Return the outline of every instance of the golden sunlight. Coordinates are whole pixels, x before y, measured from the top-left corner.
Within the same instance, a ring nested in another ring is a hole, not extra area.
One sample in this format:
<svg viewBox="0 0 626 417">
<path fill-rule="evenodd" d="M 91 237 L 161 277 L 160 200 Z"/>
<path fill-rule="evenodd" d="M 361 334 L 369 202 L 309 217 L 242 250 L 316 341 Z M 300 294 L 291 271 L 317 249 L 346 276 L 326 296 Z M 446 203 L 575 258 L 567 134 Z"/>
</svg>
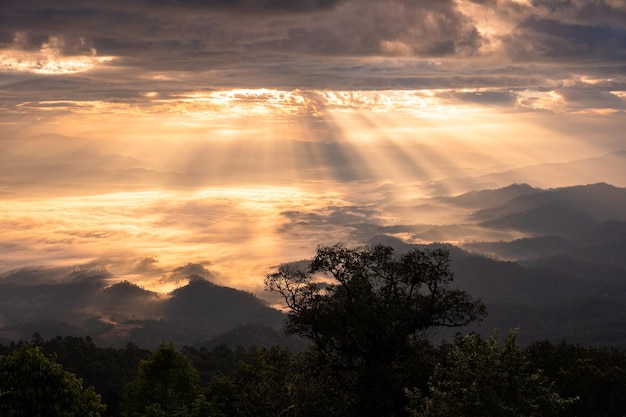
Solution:
<svg viewBox="0 0 626 417">
<path fill-rule="evenodd" d="M 91 263 L 104 264 L 121 279 L 133 274 L 133 281 L 154 290 L 165 291 L 178 283 L 160 282 L 158 274 L 140 277 L 133 271 L 142 259 L 151 258 L 158 259 L 160 268 L 171 269 L 189 262 L 205 263 L 210 262 L 216 281 L 245 288 L 256 288 L 265 272 L 280 259 L 307 256 L 322 236 L 302 236 L 287 240 L 281 237 L 281 228 L 287 220 L 282 213 L 320 210 L 327 206 L 346 204 L 336 193 L 319 193 L 291 187 L 285 188 L 258 187 L 254 188 L 221 188 L 205 189 L 190 193 L 163 191 L 120 193 L 68 198 L 50 198 L 39 200 L 5 201 L 0 208 L 0 238 L 6 242 L 13 242 L 12 247 L 0 254 L 0 271 L 4 272 L 18 265 L 70 266 Z"/>
</svg>

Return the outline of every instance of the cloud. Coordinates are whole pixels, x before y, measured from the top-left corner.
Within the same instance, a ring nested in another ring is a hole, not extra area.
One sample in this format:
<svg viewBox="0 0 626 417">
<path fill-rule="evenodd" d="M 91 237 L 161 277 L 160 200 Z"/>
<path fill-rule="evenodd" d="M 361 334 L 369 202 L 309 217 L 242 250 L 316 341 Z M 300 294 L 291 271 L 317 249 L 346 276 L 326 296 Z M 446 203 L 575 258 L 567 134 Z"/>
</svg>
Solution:
<svg viewBox="0 0 626 417">
<path fill-rule="evenodd" d="M 511 106 L 517 102 L 517 96 L 514 92 L 508 91 L 472 91 L 468 92 L 466 91 L 456 92 L 450 92 L 450 96 L 451 96 L 463 101 L 485 105 L 507 106 Z"/>
<path fill-rule="evenodd" d="M 45 45 L 52 45 L 62 56 L 90 55 L 124 57 L 120 64 L 165 69 L 185 56 L 185 66 L 221 66 L 227 63 L 241 63 L 241 56 L 254 56 L 258 59 L 270 58 L 267 53 L 282 51 L 295 54 L 366 55 L 396 54 L 402 49 L 410 55 L 474 54 L 482 39 L 470 21 L 459 12 L 452 1 L 413 2 L 404 0 L 363 1 L 311 0 L 293 1 L 289 0 L 189 1 L 168 1 L 123 3 L 108 1 L 106 5 L 95 2 L 57 2 L 53 4 L 30 1 L 11 4 L 5 10 L 6 20 L 2 36 L 5 46 L 21 46 L 26 50 L 45 49 Z M 280 11 L 309 12 L 305 14 L 285 15 L 273 13 Z M 324 18 L 320 19 L 317 11 L 323 11 Z M 6 42 L 10 38 L 21 42 Z"/>
<path fill-rule="evenodd" d="M 212 272 L 205 268 L 206 263 L 204 264 L 193 263 L 189 263 L 181 267 L 174 269 L 164 281 L 170 281 L 177 282 L 196 279 L 202 279 L 210 281 L 214 278 L 214 274 Z"/>
<path fill-rule="evenodd" d="M 303 25 L 293 25 L 287 29 L 287 38 L 269 43 L 271 47 L 294 52 L 310 54 L 331 55 L 382 56 L 387 55 L 421 56 L 470 55 L 476 53 L 483 39 L 471 22 L 454 7 L 454 3 L 446 1 L 436 2 L 414 2 L 399 0 L 375 1 L 365 0 L 358 2 L 348 2 L 322 22 L 312 21 Z"/>
<path fill-rule="evenodd" d="M 594 89 L 586 88 L 565 88 L 557 90 L 559 93 L 567 103 L 570 108 L 585 109 L 609 109 L 622 110 L 626 109 L 626 100 L 622 97 L 609 91 L 598 91 Z"/>
<path fill-rule="evenodd" d="M 95 286 L 97 287 L 104 286 L 111 275 L 107 270 L 97 265 L 91 264 L 85 264 L 83 265 L 68 267 L 28 267 L 11 270 L 0 275 L 0 283 L 5 284 L 11 284 L 20 286 L 65 284 Z"/>
<path fill-rule="evenodd" d="M 163 98 L 192 92 L 242 88 L 273 88 L 281 90 L 341 89 L 345 90 L 469 88 L 487 90 L 501 87 L 547 89 L 581 75 L 610 78 L 618 77 L 626 46 L 626 13 L 618 1 L 509 1 L 308 0 L 172 1 L 103 2 L 66 0 L 54 2 L 32 1 L 4 2 L 0 26 L 0 51 L 4 81 L 0 86 L 5 112 L 17 105 L 47 100 L 127 101 L 129 105 L 146 102 L 145 92 L 157 93 Z"/>
<path fill-rule="evenodd" d="M 195 9 L 222 10 L 245 12 L 249 13 L 256 12 L 276 12 L 280 11 L 291 12 L 298 12 L 329 9 L 346 0 L 168 0 L 147 0 L 145 3 L 169 7 L 171 6 L 178 7 L 187 7 Z"/>
<path fill-rule="evenodd" d="M 557 21 L 553 19 L 540 19 L 532 17 L 524 20 L 518 27 L 519 33 L 507 40 L 510 46 L 525 46 L 512 51 L 515 58 L 520 59 L 531 57 L 537 59 L 554 59 L 571 57 L 600 58 L 609 62 L 624 59 L 626 50 L 626 28 L 601 24 L 592 25 L 586 24 L 570 24 Z"/>
<path fill-rule="evenodd" d="M 130 272 L 133 273 L 143 275 L 148 275 L 157 276 L 163 273 L 165 271 L 157 266 L 158 260 L 152 257 L 141 259 Z"/>
</svg>

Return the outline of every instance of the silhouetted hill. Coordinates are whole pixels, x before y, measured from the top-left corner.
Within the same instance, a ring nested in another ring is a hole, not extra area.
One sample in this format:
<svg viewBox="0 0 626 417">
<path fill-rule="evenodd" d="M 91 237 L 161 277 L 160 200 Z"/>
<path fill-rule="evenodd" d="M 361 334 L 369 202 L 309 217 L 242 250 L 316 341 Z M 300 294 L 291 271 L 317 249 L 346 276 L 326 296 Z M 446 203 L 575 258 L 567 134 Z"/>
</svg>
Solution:
<svg viewBox="0 0 626 417">
<path fill-rule="evenodd" d="M 165 318 L 167 323 L 197 332 L 203 336 L 212 335 L 230 330 L 235 327 L 250 323 L 255 323 L 277 328 L 282 327 L 283 315 L 278 311 L 270 308 L 252 294 L 247 292 L 217 285 L 205 280 L 190 280 L 189 284 L 173 291 L 164 306 Z"/>
<path fill-rule="evenodd" d="M 173 341 L 177 346 L 190 345 L 209 340 L 237 328 L 242 328 L 240 335 L 255 328 L 254 326 L 261 326 L 278 330 L 282 328 L 284 316 L 280 311 L 270 308 L 252 294 L 247 292 L 214 284 L 197 276 L 191 276 L 188 284 L 173 291 L 160 303 L 160 315 L 162 319 L 138 321 L 136 327 L 130 331 L 130 340 L 139 345 L 152 347 L 158 345 L 163 340 Z"/>
<path fill-rule="evenodd" d="M 137 285 L 126 280 L 117 283 L 103 289 L 102 292 L 103 296 L 119 299 L 125 299 L 148 298 L 157 297 L 157 293 L 145 289 Z"/>
<path fill-rule="evenodd" d="M 471 191 L 455 197 L 446 197 L 442 199 L 454 204 L 477 209 L 483 208 L 488 208 L 502 205 L 517 197 L 524 196 L 536 193 L 540 193 L 542 190 L 534 188 L 527 184 L 513 184 L 506 187 L 490 190 Z"/>
<path fill-rule="evenodd" d="M 98 294 L 96 299 L 95 306 L 102 314 L 120 315 L 149 318 L 160 315 L 160 307 L 161 299 L 157 293 L 144 289 L 128 281 L 123 281 L 102 289 Z"/>
<path fill-rule="evenodd" d="M 485 227 L 501 229 L 512 229 L 520 231 L 541 234 L 554 234 L 562 236 L 569 236 L 576 235 L 594 225 L 593 219 L 588 215 L 576 209 L 552 205 L 529 208 L 522 211 L 506 214 L 494 219 L 481 222 L 480 224 Z"/>
<path fill-rule="evenodd" d="M 626 204 L 626 188 L 619 188 L 603 183 L 589 185 L 543 190 L 515 197 L 503 204 L 493 207 L 480 210 L 473 214 L 473 219 L 484 222 L 495 221 L 504 217 L 518 214 L 540 208 L 554 208 L 574 210 L 588 217 L 597 223 L 610 220 L 619 220 L 626 221 L 626 212 L 624 208 Z"/>
<path fill-rule="evenodd" d="M 623 321 L 626 310 L 626 189 L 600 183 L 588 185 L 544 190 L 525 184 L 514 184 L 500 189 L 477 191 L 457 196 L 429 200 L 433 208 L 451 208 L 450 223 L 382 227 L 376 223 L 359 223 L 357 228 L 370 244 L 381 243 L 391 245 L 401 254 L 415 247 L 424 248 L 442 247 L 450 251 L 455 279 L 453 284 L 484 300 L 490 316 L 477 328 L 487 334 L 496 326 L 502 330 L 521 326 L 523 340 L 549 339 L 557 342 L 564 338 L 569 341 L 598 345 L 610 341 L 620 344 L 626 337 Z M 62 334 L 87 335 L 107 345 L 123 345 L 129 341 L 144 347 L 154 347 L 164 340 L 172 341 L 180 346 L 201 343 L 239 345 L 287 343 L 281 333 L 284 315 L 247 292 L 218 285 L 192 274 L 195 269 L 190 265 L 176 270 L 177 278 L 187 277 L 190 283 L 165 295 L 145 290 L 127 280 L 110 286 L 112 276 L 104 270 L 34 268 L 8 272 L 0 276 L 0 339 L 28 339 L 36 330 L 48 337 L 56 336 L 48 331 L 58 331 Z M 438 243 L 413 245 L 396 236 L 410 234 L 415 241 L 446 240 L 450 242 L 476 239 L 458 246 Z M 455 225 L 453 221 L 458 212 L 461 217 Z M 453 239 L 462 230 L 464 238 Z"/>
<path fill-rule="evenodd" d="M 597 262 L 626 268 L 626 222 L 612 221 L 608 221 L 597 225 L 581 236 L 578 241 L 586 243 L 581 248 L 571 252 L 573 256 L 582 257 Z"/>
<path fill-rule="evenodd" d="M 522 343 L 530 343 L 537 340 L 549 340 L 555 343 L 564 341 L 589 346 L 613 346 L 626 350 L 626 333 L 623 328 L 626 320 L 626 305 L 623 296 L 596 295 L 574 298 L 558 302 L 535 305 L 530 305 L 510 303 L 491 303 L 488 307 L 489 315 L 482 323 L 472 326 L 474 330 L 487 334 L 495 328 L 503 331 L 513 327 L 520 328 L 519 340 Z"/>
<path fill-rule="evenodd" d="M 269 348 L 276 345 L 288 347 L 294 351 L 300 351 L 304 349 L 307 343 L 302 339 L 292 336 L 286 335 L 283 330 L 257 324 L 249 324 L 237 327 L 227 332 L 221 334 L 209 340 L 197 342 L 198 345 L 211 349 L 221 345 L 225 345 L 231 347 L 241 347 L 257 346 Z"/>
<path fill-rule="evenodd" d="M 174 291 L 168 295 L 162 295 L 142 288 L 128 281 L 107 286 L 110 275 L 101 270 L 91 271 L 40 270 L 10 271 L 0 283 L 0 340 L 28 340 L 35 331 L 47 337 L 62 335 L 88 336 L 105 345 L 122 346 L 131 341 L 141 346 L 154 347 L 164 340 L 172 341 L 179 345 L 186 344 L 190 345 L 200 340 L 208 340 L 218 335 L 249 324 L 262 326 L 279 330 L 283 324 L 283 314 L 279 311 L 268 307 L 251 293 L 213 284 L 197 276 L 191 276 L 189 284 Z M 20 280 L 25 276 L 31 279 Z"/>
<path fill-rule="evenodd" d="M 589 229 L 579 236 L 579 240 L 591 244 L 606 242 L 618 244 L 624 241 L 626 234 L 626 221 L 612 220 L 600 223 Z M 626 205 L 620 208 L 626 209 Z"/>
<path fill-rule="evenodd" d="M 476 252 L 504 260 L 534 260 L 538 265 L 542 258 L 551 258 L 557 256 L 564 256 L 569 260 L 589 263 L 601 270 L 607 269 L 620 270 L 626 269 L 626 222 L 616 221 L 601 222 L 583 227 L 579 225 L 573 226 L 574 231 L 562 230 L 561 235 L 570 235 L 566 237 L 550 235 L 519 239 L 511 241 L 483 242 L 467 242 L 462 245 L 464 249 Z M 555 221 L 555 224 L 540 228 L 536 222 L 536 233 L 555 233 L 555 229 L 564 228 L 570 219 Z"/>
<path fill-rule="evenodd" d="M 557 270 L 541 269 L 530 269 L 513 262 L 504 262 L 477 256 L 453 261 L 453 270 L 455 274 L 455 284 L 467 291 L 474 296 L 482 298 L 486 302 L 505 302 L 527 304 L 533 304 L 565 299 L 587 293 L 588 289 L 584 282 L 577 278 L 564 274 Z"/>
<path fill-rule="evenodd" d="M 464 249 L 481 253 L 504 260 L 526 260 L 564 254 L 576 248 L 576 244 L 572 241 L 559 236 L 548 235 L 535 237 L 518 239 L 511 241 L 485 242 L 470 242 L 462 244 Z"/>
<path fill-rule="evenodd" d="M 624 166 L 626 166 L 626 151 L 616 151 L 604 155 L 562 163 L 549 163 L 533 165 L 499 172 L 495 172 L 484 175 L 469 177 L 446 178 L 431 184 L 430 188 L 436 192 L 447 188 L 447 184 L 454 184 L 455 189 L 469 191 L 488 188 L 499 188 L 515 183 L 528 183 L 538 187 L 549 188 L 573 185 L 573 178 L 580 184 L 589 184 L 605 182 L 626 188 L 626 178 L 624 174 Z"/>
<path fill-rule="evenodd" d="M 534 259 L 524 262 L 523 265 L 529 268 L 535 268 L 556 270 L 569 275 L 589 280 L 604 280 L 602 281 L 613 280 L 619 282 L 626 279 L 626 268 L 608 264 L 596 262 L 592 260 L 584 260 L 584 257 L 576 257 L 569 255 L 558 255 Z"/>
</svg>

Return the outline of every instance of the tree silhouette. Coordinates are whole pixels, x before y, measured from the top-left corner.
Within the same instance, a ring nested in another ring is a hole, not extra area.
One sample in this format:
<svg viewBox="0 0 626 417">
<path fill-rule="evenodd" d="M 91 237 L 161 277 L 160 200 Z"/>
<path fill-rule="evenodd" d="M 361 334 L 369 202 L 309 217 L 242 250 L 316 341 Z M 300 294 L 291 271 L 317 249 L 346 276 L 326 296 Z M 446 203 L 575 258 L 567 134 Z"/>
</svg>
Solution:
<svg viewBox="0 0 626 417">
<path fill-rule="evenodd" d="M 162 415 L 172 416 L 177 415 L 189 415 L 199 395 L 199 377 L 197 372 L 186 357 L 175 350 L 172 344 L 162 343 L 149 359 L 141 361 L 136 379 L 128 384 L 126 389 L 125 408 L 129 416 Z"/>
<path fill-rule="evenodd" d="M 457 338 L 454 346 L 443 363 L 437 365 L 429 383 L 429 395 L 423 399 L 418 391 L 413 391 L 416 407 L 413 413 L 413 417 L 447 417 L 451 416 L 478 417 L 534 417 L 559 415 L 574 400 L 561 398 L 554 383 L 539 370 L 533 368 L 524 351 L 516 342 L 516 333 L 512 331 L 504 342 L 500 342 L 495 334 L 486 340 L 475 334 Z"/>
<path fill-rule="evenodd" d="M 463 326 L 484 316 L 485 308 L 482 302 L 472 299 L 466 292 L 450 287 L 453 278 L 448 252 L 441 249 L 429 250 L 415 250 L 396 256 L 392 247 L 381 245 L 351 249 L 338 244 L 333 246 L 320 246 L 307 271 L 290 264 L 282 264 L 276 272 L 266 276 L 266 289 L 280 294 L 289 310 L 286 323 L 286 331 L 310 339 L 324 361 L 353 393 L 354 403 L 351 407 L 355 414 L 381 416 L 398 409 L 404 398 L 402 388 L 426 376 L 420 358 L 428 347 L 426 343 L 428 329 Z"/>
<path fill-rule="evenodd" d="M 46 358 L 39 347 L 34 347 L 28 344 L 23 344 L 10 355 L 0 356 L 0 416 L 8 417 L 100 417 L 107 407 L 102 404 L 99 396 L 92 387 L 84 389 L 82 383 L 75 375 L 64 370 L 62 365 L 57 363 L 54 356 Z"/>
</svg>

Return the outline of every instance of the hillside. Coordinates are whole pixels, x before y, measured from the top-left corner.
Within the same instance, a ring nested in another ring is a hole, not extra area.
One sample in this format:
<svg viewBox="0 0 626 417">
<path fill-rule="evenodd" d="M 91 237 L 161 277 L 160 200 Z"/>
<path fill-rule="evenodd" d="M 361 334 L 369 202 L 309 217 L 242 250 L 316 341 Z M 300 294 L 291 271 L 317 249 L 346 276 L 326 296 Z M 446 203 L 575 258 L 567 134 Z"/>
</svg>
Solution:
<svg viewBox="0 0 626 417">
<path fill-rule="evenodd" d="M 415 246 L 393 234 L 409 231 L 416 240 L 446 240 L 452 243 L 432 244 L 450 251 L 456 285 L 486 302 L 489 314 L 486 320 L 474 329 L 488 334 L 493 329 L 521 328 L 520 339 L 526 342 L 542 338 L 597 345 L 610 344 L 626 347 L 626 333 L 620 319 L 626 310 L 626 189 L 601 183 L 588 185 L 544 190 L 527 184 L 514 184 L 500 189 L 475 191 L 454 197 L 441 197 L 427 202 L 433 208 L 450 207 L 468 217 L 458 217 L 456 225 L 414 224 L 391 227 L 362 223 L 355 224 L 355 230 L 380 232 L 364 242 L 390 244 L 400 253 Z M 151 292 L 128 281 L 115 282 L 115 276 L 103 269 L 32 268 L 7 272 L 0 277 L 0 339 L 9 340 L 27 339 L 36 331 L 46 338 L 62 334 L 87 335 L 106 345 L 119 346 L 131 341 L 141 346 L 154 347 L 164 340 L 171 340 L 178 344 L 215 346 L 220 343 L 251 345 L 292 344 L 282 335 L 283 313 L 269 307 L 252 293 L 211 283 L 211 274 L 199 265 L 189 264 L 173 271 L 177 278 L 188 282 L 167 295 Z"/>
<path fill-rule="evenodd" d="M 584 184 L 590 184 L 602 182 L 613 184 L 620 187 L 626 187 L 626 178 L 624 174 L 624 166 L 626 166 L 626 151 L 615 151 L 600 156 L 581 159 L 563 163 L 545 163 L 533 165 L 476 176 L 461 176 L 453 178 L 446 178 L 430 184 L 428 188 L 436 193 L 446 189 L 448 184 L 454 184 L 456 189 L 469 192 L 476 190 L 501 188 L 516 183 L 528 183 L 536 187 L 547 188 L 560 187 L 565 185 Z M 572 183 L 573 179 L 577 183 Z"/>
<path fill-rule="evenodd" d="M 170 340 L 179 345 L 207 342 L 236 328 L 241 328 L 238 336 L 243 342 L 249 338 L 245 329 L 258 333 L 257 327 L 273 329 L 276 333 L 269 332 L 265 339 L 269 340 L 282 329 L 283 314 L 267 306 L 251 293 L 217 285 L 196 276 L 191 276 L 188 284 L 167 295 L 157 294 L 126 281 L 107 286 L 94 271 L 94 275 L 85 272 L 84 282 L 69 281 L 23 285 L 12 283 L 0 283 L 0 340 L 28 340 L 34 332 L 38 332 L 44 337 L 54 337 L 58 335 L 88 335 L 103 345 L 121 346 L 130 341 L 144 347 L 155 347 L 163 340 Z M 229 340 L 235 344 L 239 343 L 236 337 L 230 335 Z"/>
</svg>

